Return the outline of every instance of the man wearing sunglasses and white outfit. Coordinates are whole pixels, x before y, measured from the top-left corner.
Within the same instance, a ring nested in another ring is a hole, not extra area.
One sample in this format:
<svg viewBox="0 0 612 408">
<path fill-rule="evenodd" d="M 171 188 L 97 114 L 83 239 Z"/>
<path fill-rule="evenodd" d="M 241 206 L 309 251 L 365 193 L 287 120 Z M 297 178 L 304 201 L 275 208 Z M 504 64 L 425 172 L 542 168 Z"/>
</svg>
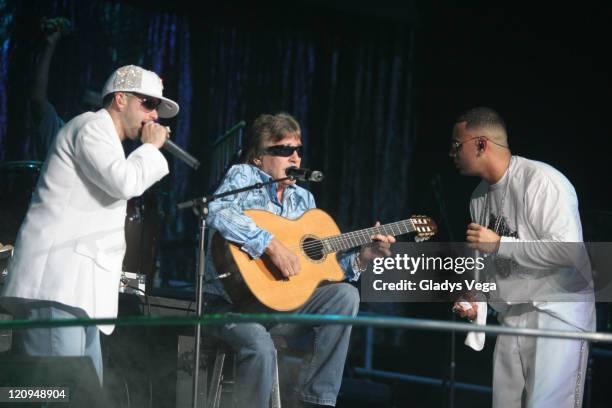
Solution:
<svg viewBox="0 0 612 408">
<path fill-rule="evenodd" d="M 127 200 L 139 195 L 169 172 L 167 162 L 159 150 L 168 138 L 168 129 L 154 122 L 160 117 L 166 118 L 176 116 L 180 107 L 174 102 L 162 96 L 162 81 L 155 73 L 136 66 L 125 66 L 118 69 L 110 76 L 103 89 L 103 108 L 95 112 L 84 113 L 71 120 L 58 132 L 42 170 L 27 214 L 17 238 L 14 255 L 2 293 L 4 305 L 20 319 L 113 318 L 117 316 L 119 281 L 125 249 L 124 226 Z M 109 335 L 115 326 L 79 326 L 74 327 L 45 328 L 16 331 L 14 348 L 17 353 L 33 356 L 90 356 L 99 378 L 102 383 L 102 362 L 98 329 Z M 121 141 L 140 139 L 142 144 L 126 158 Z"/>
<path fill-rule="evenodd" d="M 235 393 L 237 406 L 268 407 L 276 364 L 276 349 L 271 336 L 290 339 L 310 332 L 314 333 L 310 356 L 304 359 L 304 367 L 298 380 L 296 399 L 291 402 L 300 406 L 334 406 L 341 383 L 351 330 L 350 326 L 336 325 L 304 326 L 288 324 L 281 324 L 269 329 L 258 323 L 249 323 L 209 328 L 212 332 L 226 342 L 237 354 Z M 311 193 L 291 180 L 285 180 L 261 188 L 226 197 L 210 203 L 208 223 L 226 239 L 236 243 L 254 259 L 266 254 L 286 278 L 300 274 L 299 258 L 269 232 L 258 227 L 243 211 L 247 209 L 262 209 L 289 219 L 299 218 L 304 212 L 315 207 L 315 201 Z M 285 178 L 287 167 L 300 167 L 302 155 L 301 130 L 296 120 L 285 112 L 274 115 L 265 114 L 258 117 L 250 129 L 245 150 L 244 163 L 230 168 L 216 194 L 273 179 Z M 319 287 L 308 301 L 292 313 L 325 314 L 355 316 L 359 308 L 359 294 L 355 287 L 347 283 L 334 283 Z M 347 280 L 357 280 L 365 264 L 375 256 L 389 255 L 389 244 L 395 241 L 392 236 L 374 235 L 372 239 L 379 241 L 377 245 L 364 247 L 359 251 L 339 254 L 338 259 Z M 233 310 L 229 298 L 213 271 L 214 267 L 210 261 L 206 266 L 207 280 L 205 290 L 209 299 L 215 296 L 228 302 L 227 310 Z"/>
</svg>

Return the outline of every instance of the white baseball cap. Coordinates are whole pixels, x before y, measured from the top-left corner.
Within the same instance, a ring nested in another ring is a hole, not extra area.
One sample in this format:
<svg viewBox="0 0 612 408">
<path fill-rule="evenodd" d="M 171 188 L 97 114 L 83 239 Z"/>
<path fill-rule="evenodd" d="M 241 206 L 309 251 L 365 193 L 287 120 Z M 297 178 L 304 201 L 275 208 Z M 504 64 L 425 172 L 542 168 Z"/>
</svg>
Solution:
<svg viewBox="0 0 612 408">
<path fill-rule="evenodd" d="M 179 111 L 179 105 L 174 101 L 166 98 L 162 95 L 163 89 L 162 81 L 156 73 L 151 71 L 146 70 L 141 67 L 133 65 L 128 65 L 119 68 L 109 77 L 104 86 L 102 92 L 102 98 L 111 93 L 118 92 L 131 92 L 160 99 L 161 102 L 157 109 L 159 117 L 164 118 L 169 118 L 175 116 Z"/>
</svg>

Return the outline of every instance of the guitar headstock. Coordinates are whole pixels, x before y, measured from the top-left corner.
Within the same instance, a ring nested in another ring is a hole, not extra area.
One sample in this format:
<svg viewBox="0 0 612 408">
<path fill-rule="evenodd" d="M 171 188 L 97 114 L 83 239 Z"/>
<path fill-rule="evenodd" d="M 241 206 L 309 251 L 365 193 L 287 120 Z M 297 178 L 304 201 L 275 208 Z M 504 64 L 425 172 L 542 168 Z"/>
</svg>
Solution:
<svg viewBox="0 0 612 408">
<path fill-rule="evenodd" d="M 434 220 L 430 217 L 422 215 L 414 215 L 409 218 L 413 226 L 414 230 L 417 234 L 417 241 L 422 241 L 426 240 L 430 238 L 437 233 L 437 225 Z"/>
</svg>

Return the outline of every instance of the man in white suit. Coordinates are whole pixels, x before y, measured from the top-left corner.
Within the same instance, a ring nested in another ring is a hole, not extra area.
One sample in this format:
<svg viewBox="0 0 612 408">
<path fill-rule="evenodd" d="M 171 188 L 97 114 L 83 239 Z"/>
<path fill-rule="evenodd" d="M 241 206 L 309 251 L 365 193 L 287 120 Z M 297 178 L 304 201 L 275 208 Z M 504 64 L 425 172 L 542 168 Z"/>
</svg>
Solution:
<svg viewBox="0 0 612 408">
<path fill-rule="evenodd" d="M 103 108 L 96 112 L 88 112 L 75 117 L 58 132 L 44 165 L 26 217 L 16 240 L 14 255 L 2 293 L 4 303 L 18 318 L 29 319 L 100 318 L 117 317 L 118 288 L 125 247 L 124 226 L 127 200 L 142 193 L 169 172 L 167 162 L 159 150 L 168 138 L 168 129 L 154 122 L 159 118 L 172 117 L 178 113 L 178 104 L 164 97 L 162 81 L 155 73 L 136 66 L 125 66 L 115 70 L 102 90 Z M 33 356 L 90 356 L 102 382 L 102 362 L 98 329 L 109 335 L 115 326 L 28 329 L 16 333 L 15 349 L 19 352 Z M 143 143 L 126 158 L 121 142 L 126 139 L 139 139 Z"/>
</svg>

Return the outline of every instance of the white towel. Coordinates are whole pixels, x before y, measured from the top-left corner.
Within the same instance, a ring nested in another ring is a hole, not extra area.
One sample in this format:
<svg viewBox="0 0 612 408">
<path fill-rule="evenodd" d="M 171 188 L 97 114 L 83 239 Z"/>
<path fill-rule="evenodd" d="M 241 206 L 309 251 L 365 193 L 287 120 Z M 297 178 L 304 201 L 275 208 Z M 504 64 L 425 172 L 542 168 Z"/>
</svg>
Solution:
<svg viewBox="0 0 612 408">
<path fill-rule="evenodd" d="M 483 349 L 485 341 L 485 332 L 469 332 L 466 337 L 464 344 L 470 347 L 476 351 L 480 351 Z M 487 313 L 487 302 L 476 302 L 477 306 L 478 306 L 476 319 L 472 322 L 478 325 L 486 325 Z M 460 302 L 459 304 L 464 310 L 468 310 L 472 308 L 471 304 L 468 302 Z"/>
</svg>

